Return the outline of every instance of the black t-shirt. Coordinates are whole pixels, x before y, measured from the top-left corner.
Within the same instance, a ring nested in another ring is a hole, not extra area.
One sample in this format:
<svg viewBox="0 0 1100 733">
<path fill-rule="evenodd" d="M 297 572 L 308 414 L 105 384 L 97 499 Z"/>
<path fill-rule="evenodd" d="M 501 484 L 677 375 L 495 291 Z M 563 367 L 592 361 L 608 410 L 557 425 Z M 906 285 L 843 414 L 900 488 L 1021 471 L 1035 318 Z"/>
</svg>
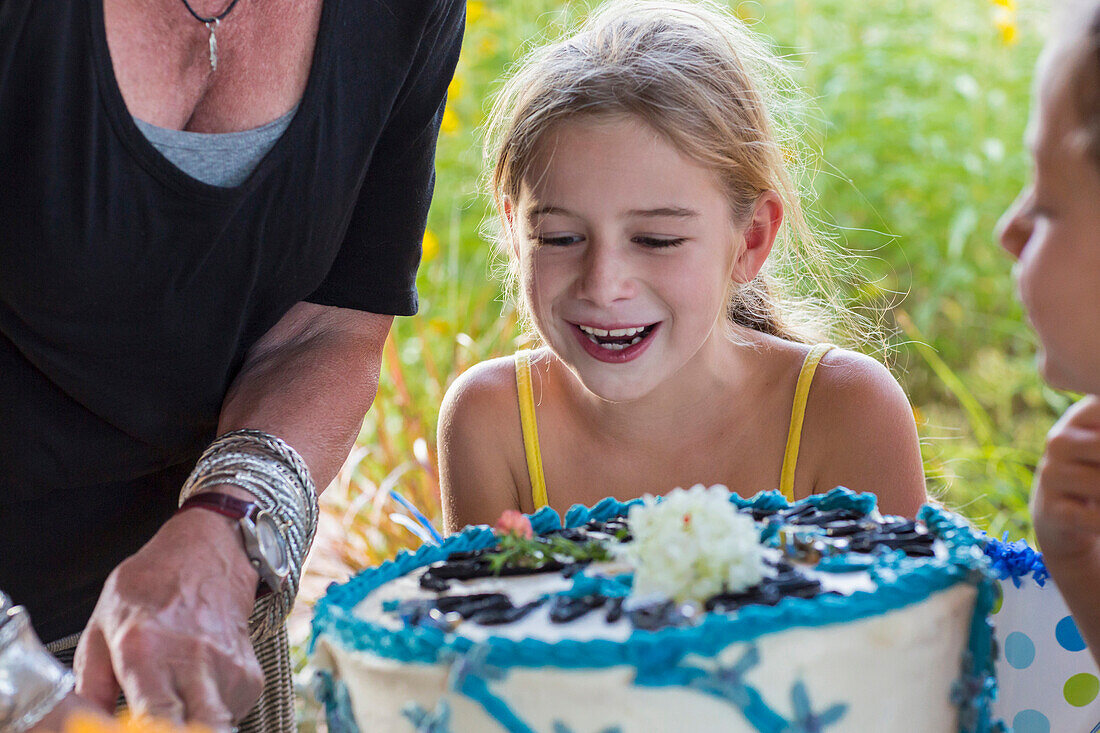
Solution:
<svg viewBox="0 0 1100 733">
<path fill-rule="evenodd" d="M 118 89 L 106 42 L 101 0 L 0 0 L 0 587 L 29 609 L 42 639 L 55 639 L 82 629 L 110 569 L 146 542 L 173 511 L 180 485 L 215 432 L 221 403 L 250 346 L 299 300 L 392 315 L 416 311 L 415 275 L 434 176 L 433 155 L 447 87 L 457 60 L 463 26 L 462 0 L 325 0 L 310 75 L 299 109 L 283 135 L 242 185 L 226 189 L 192 179 L 163 158 L 136 128 Z"/>
</svg>

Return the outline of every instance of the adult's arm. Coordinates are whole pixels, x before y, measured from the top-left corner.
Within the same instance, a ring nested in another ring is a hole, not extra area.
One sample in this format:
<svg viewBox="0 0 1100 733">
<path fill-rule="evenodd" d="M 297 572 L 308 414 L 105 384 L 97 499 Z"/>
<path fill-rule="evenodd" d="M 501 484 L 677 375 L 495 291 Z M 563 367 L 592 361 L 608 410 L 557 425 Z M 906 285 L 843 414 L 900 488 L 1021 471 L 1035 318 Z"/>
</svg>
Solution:
<svg viewBox="0 0 1100 733">
<path fill-rule="evenodd" d="M 236 522 L 209 511 L 188 511 L 173 516 L 140 551 L 121 563 L 110 576 L 81 641 L 75 661 L 77 692 L 107 710 L 113 710 L 120 686 L 133 710 L 179 722 L 196 721 L 224 730 L 251 709 L 263 687 L 263 676 L 249 643 L 247 623 L 259 579 L 247 558 Z M 337 473 L 350 450 L 376 393 L 383 345 L 393 318 L 388 316 L 303 302 L 294 306 L 252 349 L 224 401 L 217 433 L 243 428 L 259 429 L 282 438 L 302 455 L 318 488 L 326 486 Z M 224 485 L 218 489 L 248 499 L 246 490 Z"/>
<path fill-rule="evenodd" d="M 457 61 L 464 24 L 463 0 L 423 0 L 409 12 L 419 20 L 403 28 L 401 37 L 417 48 L 372 154 L 341 247 L 324 282 L 305 301 L 297 304 L 254 346 L 222 405 L 218 433 L 249 427 L 278 436 L 302 454 L 317 487 L 326 487 L 345 459 L 377 390 L 381 351 L 392 317 L 375 313 L 410 314 L 416 311 L 415 273 L 434 177 L 433 156 L 448 85 Z M 262 691 L 262 677 L 248 641 L 247 619 L 253 603 L 258 577 L 246 558 L 238 530 L 232 521 L 208 511 L 188 511 L 171 518 L 144 548 L 123 563 L 110 575 L 77 652 L 78 691 L 110 710 L 120 686 L 134 709 L 178 721 L 189 720 L 224 729 L 248 711 Z M 354 6 L 359 22 L 369 22 L 369 5 Z M 238 488 L 222 487 L 227 493 L 244 494 Z"/>
</svg>

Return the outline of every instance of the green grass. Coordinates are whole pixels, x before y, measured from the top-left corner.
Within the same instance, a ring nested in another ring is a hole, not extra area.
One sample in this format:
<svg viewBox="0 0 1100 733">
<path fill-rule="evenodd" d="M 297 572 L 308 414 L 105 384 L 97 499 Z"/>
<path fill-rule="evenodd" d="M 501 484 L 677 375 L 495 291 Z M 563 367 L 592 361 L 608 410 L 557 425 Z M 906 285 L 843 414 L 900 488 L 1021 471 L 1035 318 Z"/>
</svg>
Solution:
<svg viewBox="0 0 1100 733">
<path fill-rule="evenodd" d="M 993 242 L 994 223 L 1028 177 L 1029 163 L 1021 140 L 1026 122 L 1032 69 L 1040 47 L 1044 10 L 1033 0 L 1012 11 L 1018 38 L 1007 44 L 995 20 L 1005 10 L 989 0 L 769 0 L 735 4 L 737 12 L 771 38 L 796 66 L 796 76 L 812 98 L 806 141 L 820 159 L 812 184 L 814 216 L 834 228 L 843 244 L 860 255 L 861 278 L 852 279 L 848 296 L 857 304 L 883 305 L 892 348 L 876 355 L 887 360 L 907 390 L 918 418 L 930 492 L 992 532 L 1030 537 L 1026 498 L 1045 432 L 1070 399 L 1044 386 L 1034 371 L 1034 342 L 1013 294 L 1009 260 Z M 438 151 L 436 193 L 430 215 L 425 260 L 420 271 L 421 315 L 395 323 L 377 400 L 366 420 L 355 460 L 325 498 L 327 520 L 340 528 L 314 556 L 326 577 L 339 577 L 418 542 L 392 520 L 384 490 L 395 486 L 437 520 L 439 516 L 434 426 L 442 395 L 455 376 L 478 361 L 514 351 L 522 341 L 515 314 L 502 300 L 488 244 L 480 234 L 489 211 L 480 191 L 480 129 L 495 82 L 528 43 L 557 31 L 584 10 L 580 4 L 539 0 L 472 1 L 464 47 Z"/>
</svg>

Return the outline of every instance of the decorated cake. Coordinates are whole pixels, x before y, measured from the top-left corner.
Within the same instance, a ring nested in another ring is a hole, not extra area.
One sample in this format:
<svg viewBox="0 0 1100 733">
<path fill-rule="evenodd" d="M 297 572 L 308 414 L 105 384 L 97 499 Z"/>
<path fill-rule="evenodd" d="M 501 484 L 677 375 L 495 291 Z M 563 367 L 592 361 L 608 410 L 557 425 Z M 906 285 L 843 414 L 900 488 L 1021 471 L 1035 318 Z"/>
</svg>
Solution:
<svg viewBox="0 0 1100 733">
<path fill-rule="evenodd" d="M 977 536 L 958 516 L 926 505 L 916 521 L 879 514 L 873 496 L 839 488 L 792 504 L 773 491 L 746 500 L 720 487 L 696 487 L 623 503 L 608 498 L 593 507 L 574 506 L 562 518 L 548 508 L 529 516 L 513 513 L 495 527 L 474 526 L 333 586 L 315 608 L 311 646 L 318 695 L 325 703 L 331 731 L 411 732 L 616 733 L 669 731 L 985 733 L 1004 729 L 992 721 L 994 646 L 988 617 L 994 602 L 993 582 Z"/>
</svg>

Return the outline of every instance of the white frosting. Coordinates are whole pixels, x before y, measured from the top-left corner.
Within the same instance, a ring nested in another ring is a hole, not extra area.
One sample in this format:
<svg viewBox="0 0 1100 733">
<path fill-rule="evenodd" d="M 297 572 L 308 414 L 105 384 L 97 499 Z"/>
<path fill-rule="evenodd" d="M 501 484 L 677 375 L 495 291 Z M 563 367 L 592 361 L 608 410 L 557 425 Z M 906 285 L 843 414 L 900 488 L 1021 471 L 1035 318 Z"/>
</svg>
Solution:
<svg viewBox="0 0 1100 733">
<path fill-rule="evenodd" d="M 950 689 L 958 674 L 976 592 L 972 586 L 961 584 L 935 594 L 920 603 L 871 618 L 816 628 L 799 628 L 763 636 L 755 641 L 762 661 L 745 676 L 777 713 L 791 717 L 790 689 L 797 680 L 804 682 L 815 710 L 823 710 L 838 702 L 849 706 L 843 720 L 828 729 L 829 733 L 955 733 L 957 712 L 950 700 Z M 583 733 L 620 725 L 623 733 L 709 731 L 756 733 L 732 704 L 686 687 L 642 687 L 633 685 L 634 670 L 625 666 L 605 669 L 568 670 L 511 668 L 505 680 L 491 683 L 492 689 L 538 731 L 551 731 L 555 720 Z M 455 733 L 504 731 L 476 702 L 447 690 L 447 666 L 399 663 L 364 652 L 348 651 L 321 635 L 314 664 L 329 669 L 347 686 L 360 730 L 381 733 L 409 733 L 413 727 L 399 712 L 411 700 L 432 711 L 444 697 L 451 707 L 451 730 Z M 719 652 L 718 661 L 730 665 L 741 657 L 746 644 L 736 643 Z M 705 668 L 714 665 L 713 660 L 691 657 L 691 662 Z"/>
</svg>

